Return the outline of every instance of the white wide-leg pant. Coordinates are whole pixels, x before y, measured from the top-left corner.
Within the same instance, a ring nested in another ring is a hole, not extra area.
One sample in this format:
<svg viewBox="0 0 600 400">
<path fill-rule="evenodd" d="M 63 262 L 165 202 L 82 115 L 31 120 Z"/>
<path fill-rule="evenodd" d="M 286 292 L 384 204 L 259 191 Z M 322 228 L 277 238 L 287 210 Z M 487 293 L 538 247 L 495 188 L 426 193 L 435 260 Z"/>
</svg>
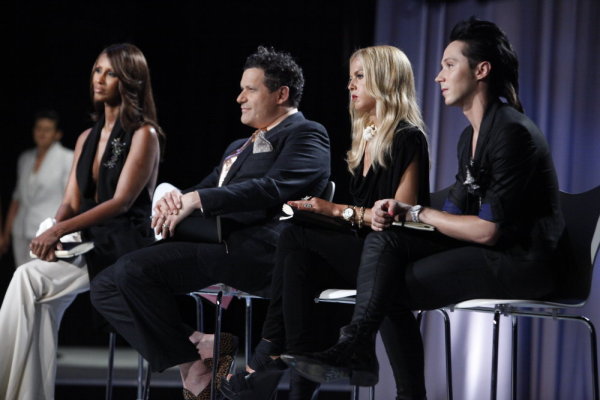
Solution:
<svg viewBox="0 0 600 400">
<path fill-rule="evenodd" d="M 17 268 L 10 283 L 0 310 L 0 399 L 11 400 L 54 400 L 54 394 L 58 329 L 64 312 L 79 293 L 89 290 L 89 278 L 83 256 L 68 261 L 47 262 L 35 259 Z"/>
</svg>

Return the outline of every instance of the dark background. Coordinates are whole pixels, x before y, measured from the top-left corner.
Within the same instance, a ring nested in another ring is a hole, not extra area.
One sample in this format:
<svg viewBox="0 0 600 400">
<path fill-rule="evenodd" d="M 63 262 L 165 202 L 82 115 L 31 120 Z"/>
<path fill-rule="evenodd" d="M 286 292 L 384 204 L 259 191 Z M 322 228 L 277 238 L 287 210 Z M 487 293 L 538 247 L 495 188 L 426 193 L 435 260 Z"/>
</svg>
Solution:
<svg viewBox="0 0 600 400">
<path fill-rule="evenodd" d="M 347 181 L 344 154 L 350 143 L 349 118 L 347 110 L 347 59 L 355 49 L 372 44 L 375 2 L 350 0 L 342 2 L 317 1 L 277 2 L 224 0 L 220 2 L 188 1 L 143 1 L 138 2 L 24 1 L 8 3 L 0 31 L 7 40 L 2 63 L 3 79 L 0 102 L 3 131 L 0 137 L 1 196 L 3 211 L 7 209 L 15 181 L 15 168 L 18 155 L 33 144 L 31 137 L 32 115 L 40 109 L 51 108 L 60 112 L 64 145 L 73 148 L 78 135 L 91 125 L 89 79 L 93 63 L 103 48 L 117 42 L 132 42 L 144 52 L 150 66 L 159 121 L 167 135 L 167 148 L 159 179 L 183 187 L 197 183 L 219 160 L 226 145 L 236 138 L 247 136 L 253 130 L 239 123 L 239 106 L 235 101 L 245 58 L 260 45 L 269 45 L 292 54 L 304 70 L 306 85 L 300 108 L 307 118 L 320 122 L 328 129 L 332 143 L 332 177 L 338 184 L 336 201 L 345 202 Z M 66 312 L 58 341 L 64 345 L 105 345 L 107 336 L 90 328 L 89 301 L 85 293 Z M 224 321 L 226 329 L 241 332 L 242 311 L 241 303 L 234 302 Z M 0 298 L 8 284 L 13 270 L 12 255 L 6 255 L 0 261 Z M 182 299 L 184 314 L 193 318 L 193 302 Z M 258 304 L 255 316 L 259 320 L 265 305 Z"/>
</svg>

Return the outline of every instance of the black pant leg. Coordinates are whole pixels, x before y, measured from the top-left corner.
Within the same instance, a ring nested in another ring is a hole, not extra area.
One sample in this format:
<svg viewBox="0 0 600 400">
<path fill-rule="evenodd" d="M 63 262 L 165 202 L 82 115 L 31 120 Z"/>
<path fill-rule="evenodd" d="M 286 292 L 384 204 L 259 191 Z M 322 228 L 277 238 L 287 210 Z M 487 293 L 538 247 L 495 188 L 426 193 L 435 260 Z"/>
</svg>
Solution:
<svg viewBox="0 0 600 400">
<path fill-rule="evenodd" d="M 315 351 L 315 336 L 320 334 L 314 330 L 315 314 L 314 297 L 321 291 L 327 288 L 354 288 L 363 239 L 351 233 L 336 232 L 329 230 L 308 228 L 291 224 L 281 235 L 278 243 L 275 270 L 273 274 L 271 302 L 263 329 L 263 337 L 275 342 L 284 338 L 289 351 Z"/>
<path fill-rule="evenodd" d="M 482 246 L 470 245 L 452 249 L 417 260 L 406 269 L 404 280 L 409 298 L 409 307 L 413 309 L 433 309 L 473 298 L 510 298 L 509 290 L 498 277 L 498 271 L 491 266 L 485 256 L 487 249 Z"/>
<path fill-rule="evenodd" d="M 91 283 L 91 299 L 94 305 L 108 321 L 150 364 L 154 371 L 161 371 L 169 367 L 198 359 L 197 351 L 188 338 L 191 333 L 190 328 L 182 321 L 175 298 L 176 294 L 185 293 L 215 283 L 211 278 L 205 275 L 197 259 L 197 244 L 172 242 L 153 246 L 130 253 L 120 258 L 117 263 L 101 272 Z"/>
<path fill-rule="evenodd" d="M 287 255 L 290 251 L 290 243 L 295 243 L 293 232 L 297 227 L 291 225 L 283 231 L 280 237 L 276 252 L 275 265 L 272 275 L 270 290 L 270 298 L 266 316 L 263 324 L 261 337 L 283 347 L 285 344 L 285 335 L 283 307 L 283 293 L 284 273 L 286 266 L 286 259 Z"/>
<path fill-rule="evenodd" d="M 389 314 L 384 318 L 380 328 L 380 333 L 393 373 L 396 385 L 397 395 L 397 399 L 401 400 L 408 399 L 424 399 L 426 391 L 425 389 L 424 368 L 424 350 L 420 330 L 413 313 L 407 310 L 391 314 Z"/>
</svg>

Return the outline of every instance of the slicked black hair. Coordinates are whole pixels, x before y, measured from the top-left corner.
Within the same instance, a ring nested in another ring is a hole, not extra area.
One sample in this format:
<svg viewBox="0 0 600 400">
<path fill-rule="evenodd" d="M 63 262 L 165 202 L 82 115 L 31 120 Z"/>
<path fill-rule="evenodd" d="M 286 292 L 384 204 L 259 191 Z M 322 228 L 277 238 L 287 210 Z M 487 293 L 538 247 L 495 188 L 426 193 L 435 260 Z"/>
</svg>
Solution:
<svg viewBox="0 0 600 400">
<path fill-rule="evenodd" d="M 523 112 L 523 108 L 518 95 L 519 86 L 518 81 L 518 57 L 506 35 L 496 24 L 471 17 L 470 19 L 460 22 L 453 28 L 450 37 L 450 41 L 461 41 L 467 43 L 463 54 L 468 58 L 470 67 L 474 68 L 479 62 L 488 61 L 491 65 L 491 70 L 487 80 L 492 95 L 497 98 L 502 97 L 506 99 L 509 104 L 519 111 Z"/>
</svg>

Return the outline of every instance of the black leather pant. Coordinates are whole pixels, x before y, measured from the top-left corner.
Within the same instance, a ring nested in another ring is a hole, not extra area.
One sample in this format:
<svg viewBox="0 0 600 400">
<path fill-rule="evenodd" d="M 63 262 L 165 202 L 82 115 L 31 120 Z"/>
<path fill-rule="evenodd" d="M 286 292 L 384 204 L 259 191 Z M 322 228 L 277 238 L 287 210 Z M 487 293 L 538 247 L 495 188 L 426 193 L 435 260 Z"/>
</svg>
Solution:
<svg viewBox="0 0 600 400">
<path fill-rule="evenodd" d="M 552 272 L 546 263 L 534 260 L 516 260 L 506 252 L 487 247 L 454 240 L 435 232 L 417 232 L 401 228 L 370 233 L 365 240 L 357 280 L 357 299 L 351 324 L 358 325 L 360 334 L 367 336 L 381 327 L 382 336 L 397 345 L 386 347 L 391 360 L 398 387 L 398 399 L 424 398 L 424 387 L 422 383 L 423 360 L 421 350 L 422 346 L 419 329 L 413 318 L 406 314 L 411 310 L 429 310 L 475 298 L 534 298 L 544 295 L 551 288 Z M 405 357 L 403 362 L 396 362 L 401 356 Z M 390 330 L 383 328 L 393 325 Z M 394 350 L 398 354 L 390 354 Z"/>
<path fill-rule="evenodd" d="M 314 303 L 314 297 L 326 288 L 355 288 L 364 239 L 354 235 L 325 230 L 304 228 L 297 226 L 292 226 L 284 231 L 279 241 L 271 291 L 272 297 L 262 335 L 266 339 L 285 344 L 288 352 L 297 353 L 321 350 L 335 343 L 337 336 L 337 329 L 332 329 L 328 332 L 315 328 L 325 326 L 314 321 L 319 315 L 314 311 L 321 306 Z M 392 308 L 384 317 L 381 326 L 381 334 L 393 371 L 399 396 L 424 393 L 423 350 L 418 326 L 411 310 Z M 334 305 L 328 310 L 337 313 L 342 306 Z"/>
</svg>

